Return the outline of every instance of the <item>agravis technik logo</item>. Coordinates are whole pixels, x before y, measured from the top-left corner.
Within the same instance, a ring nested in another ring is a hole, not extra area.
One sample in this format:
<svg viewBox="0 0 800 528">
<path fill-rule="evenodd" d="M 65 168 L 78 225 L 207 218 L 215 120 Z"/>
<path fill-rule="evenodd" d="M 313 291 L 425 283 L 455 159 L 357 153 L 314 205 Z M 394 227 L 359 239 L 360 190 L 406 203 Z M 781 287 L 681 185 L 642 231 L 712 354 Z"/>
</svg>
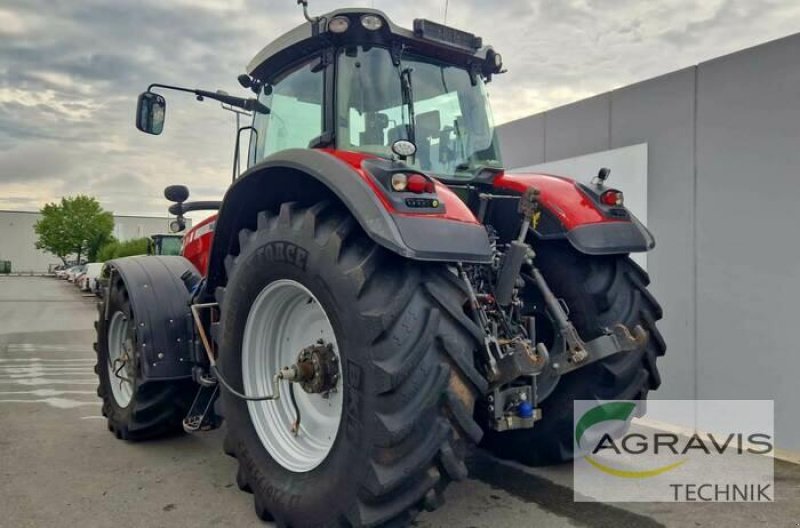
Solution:
<svg viewBox="0 0 800 528">
<path fill-rule="evenodd" d="M 575 471 L 575 496 L 577 501 L 593 500 L 612 501 L 679 501 L 768 502 L 774 500 L 772 453 L 774 449 L 772 401 L 662 400 L 648 402 L 648 418 L 636 418 L 645 414 L 644 401 L 576 401 L 574 429 Z"/>
</svg>

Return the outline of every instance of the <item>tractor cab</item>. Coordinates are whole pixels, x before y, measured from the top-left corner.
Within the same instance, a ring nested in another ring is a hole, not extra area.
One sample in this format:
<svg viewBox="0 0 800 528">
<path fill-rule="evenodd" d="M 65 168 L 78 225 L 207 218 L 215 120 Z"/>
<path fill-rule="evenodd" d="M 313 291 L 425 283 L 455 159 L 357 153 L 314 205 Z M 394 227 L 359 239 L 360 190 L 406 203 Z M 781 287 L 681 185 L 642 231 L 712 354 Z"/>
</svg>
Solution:
<svg viewBox="0 0 800 528">
<path fill-rule="evenodd" d="M 150 239 L 148 243 L 148 254 L 153 255 L 165 255 L 172 256 L 181 254 L 181 251 L 183 236 L 179 234 L 155 234 L 150 236 Z"/>
<path fill-rule="evenodd" d="M 341 9 L 315 18 L 287 33 L 263 49 L 248 65 L 248 73 L 239 80 L 258 94 L 258 100 L 269 112 L 255 113 L 249 164 L 254 164 L 276 152 L 292 148 L 331 148 L 390 158 L 396 156 L 391 146 L 401 140 L 415 152 L 405 158 L 408 165 L 443 180 L 470 180 L 484 170 L 501 168 L 500 154 L 485 86 L 492 76 L 503 71 L 502 58 L 490 47 L 483 45 L 480 37 L 426 20 L 415 20 L 413 31 L 396 26 L 383 12 L 369 9 Z"/>
<path fill-rule="evenodd" d="M 274 154 L 291 149 L 330 149 L 404 161 L 409 167 L 446 181 L 461 182 L 495 174 L 501 170 L 500 152 L 485 87 L 495 74 L 504 73 L 502 57 L 475 35 L 423 19 L 416 19 L 412 31 L 395 25 L 384 12 L 372 9 L 340 9 L 318 17 L 306 16 L 307 21 L 261 49 L 237 80 L 256 94 L 255 98 L 235 97 L 221 91 L 214 92 L 153 83 L 139 98 L 135 124 L 140 131 L 159 135 L 165 126 L 166 100 L 152 89 L 157 88 L 193 93 L 199 100 L 214 99 L 240 115 L 242 110 L 253 115 L 253 124 L 238 129 L 234 168 L 234 181 L 239 175 L 239 138 L 244 130 L 250 130 L 249 168 Z"/>
</svg>

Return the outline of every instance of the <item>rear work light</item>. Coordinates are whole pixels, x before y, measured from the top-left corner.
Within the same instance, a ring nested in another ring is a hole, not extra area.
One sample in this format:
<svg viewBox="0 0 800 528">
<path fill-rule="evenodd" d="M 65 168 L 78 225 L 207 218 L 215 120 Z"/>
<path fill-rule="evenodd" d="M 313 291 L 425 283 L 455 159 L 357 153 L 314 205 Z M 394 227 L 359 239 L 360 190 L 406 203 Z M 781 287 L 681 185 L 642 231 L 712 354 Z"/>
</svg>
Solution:
<svg viewBox="0 0 800 528">
<path fill-rule="evenodd" d="M 368 14 L 361 17 L 360 21 L 362 26 L 366 29 L 370 31 L 375 31 L 379 29 L 383 26 L 383 20 L 379 17 L 375 15 Z"/>
<path fill-rule="evenodd" d="M 470 33 L 424 19 L 416 19 L 413 24 L 414 32 L 416 36 L 429 40 L 440 42 L 449 45 L 475 51 L 479 49 L 483 46 L 481 38 Z"/>
<path fill-rule="evenodd" d="M 624 196 L 622 192 L 617 190 L 612 190 L 604 191 L 600 197 L 600 201 L 605 205 L 613 207 L 616 206 L 624 206 Z"/>
<path fill-rule="evenodd" d="M 337 16 L 330 20 L 328 25 L 328 29 L 330 32 L 340 34 L 345 32 L 348 30 L 350 23 L 348 17 L 342 16 Z"/>
</svg>

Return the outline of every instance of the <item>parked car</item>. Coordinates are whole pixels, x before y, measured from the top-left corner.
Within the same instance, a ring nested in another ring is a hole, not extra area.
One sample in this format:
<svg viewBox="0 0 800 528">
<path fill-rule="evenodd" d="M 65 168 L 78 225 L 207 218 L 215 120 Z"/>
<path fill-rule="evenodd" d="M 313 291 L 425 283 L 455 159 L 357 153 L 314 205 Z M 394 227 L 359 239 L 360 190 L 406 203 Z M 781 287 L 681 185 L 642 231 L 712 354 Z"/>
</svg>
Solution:
<svg viewBox="0 0 800 528">
<path fill-rule="evenodd" d="M 85 271 L 87 265 L 76 265 L 69 269 L 67 273 L 66 278 L 69 282 L 73 282 L 74 283 L 76 279 L 79 275 Z"/>
<path fill-rule="evenodd" d="M 98 280 L 103 267 L 103 263 L 90 263 L 86 265 L 86 270 L 82 276 L 80 277 L 79 286 L 82 291 L 89 291 L 95 293 L 99 290 L 99 284 Z"/>
</svg>

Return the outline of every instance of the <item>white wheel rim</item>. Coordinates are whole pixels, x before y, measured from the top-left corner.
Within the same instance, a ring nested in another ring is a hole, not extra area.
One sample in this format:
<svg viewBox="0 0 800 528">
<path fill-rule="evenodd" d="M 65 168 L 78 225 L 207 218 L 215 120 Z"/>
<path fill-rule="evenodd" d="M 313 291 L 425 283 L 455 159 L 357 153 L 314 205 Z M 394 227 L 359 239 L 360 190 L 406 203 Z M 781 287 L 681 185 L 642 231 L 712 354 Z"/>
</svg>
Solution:
<svg viewBox="0 0 800 528">
<path fill-rule="evenodd" d="M 301 350 L 318 343 L 320 339 L 331 345 L 341 365 L 341 358 L 333 329 L 328 316 L 316 297 L 303 285 L 293 280 L 283 279 L 269 284 L 259 293 L 250 310 L 245 327 L 242 346 L 242 371 L 244 391 L 249 395 L 271 394 L 273 390 L 272 380 L 282 367 L 295 364 Z M 335 387 L 327 396 L 307 393 L 296 383 L 293 390 L 300 415 L 300 427 L 296 435 L 291 431 L 296 418 L 288 381 L 279 384 L 280 400 L 248 403 L 249 416 L 262 443 L 274 460 L 290 471 L 299 473 L 313 470 L 328 456 L 334 444 L 341 420 L 343 404 L 343 374 L 340 366 L 340 374 Z"/>
<path fill-rule="evenodd" d="M 129 324 L 127 315 L 118 310 L 113 316 L 109 325 L 108 338 L 108 361 L 107 365 L 112 394 L 119 407 L 124 408 L 128 406 L 132 398 L 133 390 L 131 376 L 133 356 L 133 344 L 129 332 Z"/>
</svg>

